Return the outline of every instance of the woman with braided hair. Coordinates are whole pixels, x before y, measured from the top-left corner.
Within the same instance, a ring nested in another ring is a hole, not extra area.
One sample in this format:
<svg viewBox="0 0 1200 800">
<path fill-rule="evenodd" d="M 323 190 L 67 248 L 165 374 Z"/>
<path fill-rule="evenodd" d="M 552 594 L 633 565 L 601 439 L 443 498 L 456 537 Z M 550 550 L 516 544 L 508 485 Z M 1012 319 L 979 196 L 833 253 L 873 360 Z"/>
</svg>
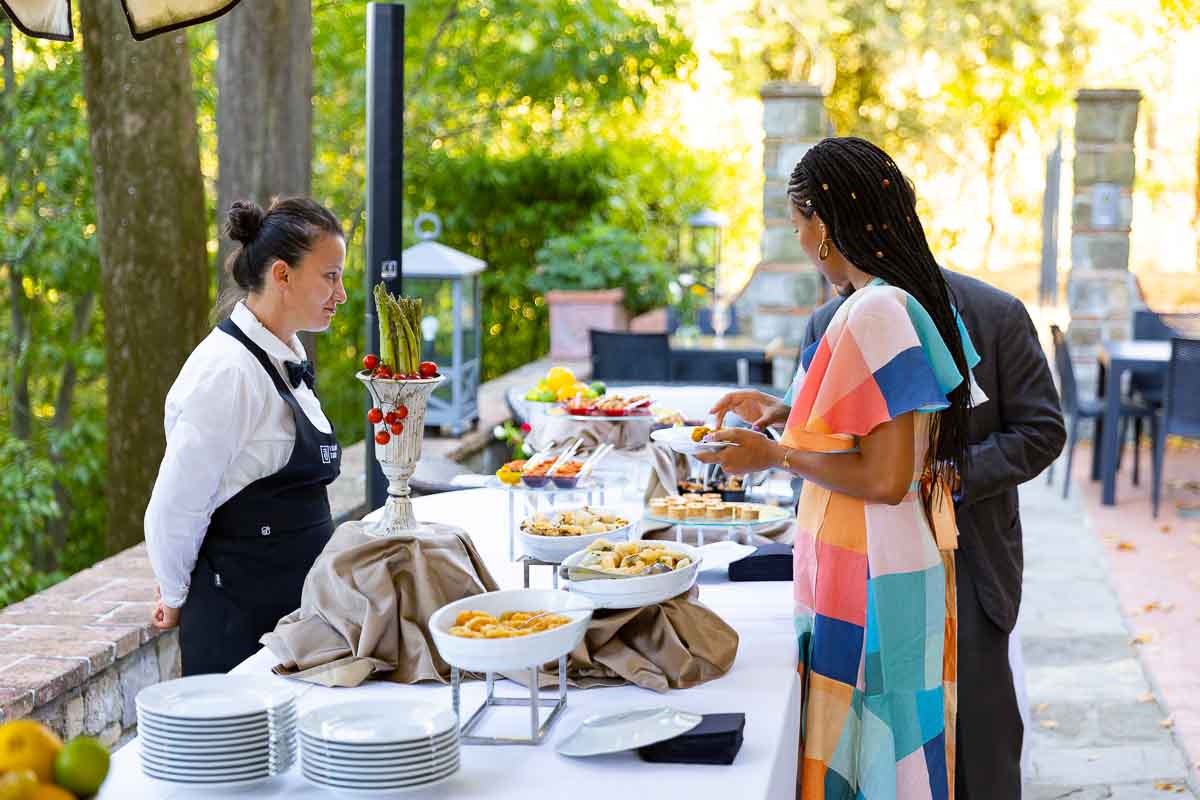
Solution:
<svg viewBox="0 0 1200 800">
<path fill-rule="evenodd" d="M 979 358 L 957 314 L 951 292 L 929 248 L 916 210 L 914 189 L 887 154 L 864 139 L 824 139 L 808 151 L 793 172 L 788 187 L 790 213 L 802 248 L 841 294 L 854 290 L 835 314 L 823 337 L 802 354 L 800 371 L 784 405 L 766 395 L 735 392 L 713 408 L 721 419 L 731 410 L 750 421 L 768 420 L 790 405 L 780 443 L 747 429 L 720 430 L 709 438 L 738 443 L 701 459 L 721 463 L 728 472 L 751 472 L 778 465 L 805 479 L 797 511 L 794 551 L 795 618 L 802 685 L 801 742 L 797 796 L 806 799 L 948 798 L 953 795 L 957 652 L 954 582 L 952 489 L 966 472 L 969 407 L 985 400 L 970 376 Z"/>
</svg>

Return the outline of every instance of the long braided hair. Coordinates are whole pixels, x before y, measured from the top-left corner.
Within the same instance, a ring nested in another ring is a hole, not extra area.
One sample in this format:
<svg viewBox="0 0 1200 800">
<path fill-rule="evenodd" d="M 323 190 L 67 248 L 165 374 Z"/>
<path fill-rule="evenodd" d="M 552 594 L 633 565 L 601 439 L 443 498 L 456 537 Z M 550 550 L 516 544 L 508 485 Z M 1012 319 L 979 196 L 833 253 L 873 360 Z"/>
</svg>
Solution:
<svg viewBox="0 0 1200 800">
<path fill-rule="evenodd" d="M 936 478 L 965 479 L 968 443 L 968 414 L 970 406 L 969 371 L 955 315 L 953 293 L 932 254 L 915 207 L 916 196 L 912 185 L 884 150 L 863 139 L 854 137 L 826 138 L 808 150 L 792 172 L 787 189 L 790 202 L 806 219 L 817 213 L 836 249 L 855 267 L 907 292 L 930 314 L 964 380 L 948 396 L 950 406 L 931 420 L 926 466 Z"/>
</svg>

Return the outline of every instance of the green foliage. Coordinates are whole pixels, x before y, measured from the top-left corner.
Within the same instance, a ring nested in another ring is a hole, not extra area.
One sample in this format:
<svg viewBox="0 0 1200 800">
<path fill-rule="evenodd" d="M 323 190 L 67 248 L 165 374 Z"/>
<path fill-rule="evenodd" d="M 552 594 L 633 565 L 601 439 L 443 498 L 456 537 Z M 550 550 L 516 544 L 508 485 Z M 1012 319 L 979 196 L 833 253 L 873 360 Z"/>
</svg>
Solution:
<svg viewBox="0 0 1200 800">
<path fill-rule="evenodd" d="M 0 228 L 0 344 L 3 365 L 0 419 L 0 534 L 0 607 L 93 562 L 103 551 L 104 524 L 105 418 L 104 355 L 88 132 L 82 96 L 81 56 L 79 43 L 52 43 L 16 36 L 21 59 L 13 84 L 0 90 L 0 208 L 6 220 Z M 0 38 L 9 32 L 6 24 L 0 22 Z"/>
<path fill-rule="evenodd" d="M 551 290 L 581 290 L 624 289 L 624 306 L 632 316 L 666 305 L 668 297 L 669 272 L 665 266 L 651 257 L 646 246 L 639 237 L 626 230 L 598 222 L 592 222 L 577 231 L 550 239 L 536 254 L 536 271 L 529 286 L 542 294 Z"/>
</svg>

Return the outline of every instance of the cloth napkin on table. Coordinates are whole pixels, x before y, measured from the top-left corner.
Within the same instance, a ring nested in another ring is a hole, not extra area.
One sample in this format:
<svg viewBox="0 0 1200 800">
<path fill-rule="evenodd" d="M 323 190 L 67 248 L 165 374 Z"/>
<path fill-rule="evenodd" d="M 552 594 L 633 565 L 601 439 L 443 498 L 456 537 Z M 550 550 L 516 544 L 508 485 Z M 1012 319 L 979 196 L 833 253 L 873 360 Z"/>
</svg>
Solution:
<svg viewBox="0 0 1200 800">
<path fill-rule="evenodd" d="M 674 763 L 732 765 L 743 742 L 745 713 L 704 714 L 701 723 L 690 731 L 673 738 L 639 748 L 638 753 L 642 760 L 654 763 Z"/>
<path fill-rule="evenodd" d="M 790 544 L 774 543 L 761 546 L 753 553 L 729 565 L 729 577 L 731 581 L 789 581 L 793 579 L 793 548 Z"/>
<path fill-rule="evenodd" d="M 279 621 L 274 631 L 264 635 L 261 641 L 280 661 L 274 673 L 326 686 L 357 686 L 373 675 L 406 684 L 427 680 L 448 681 L 450 669 L 438 653 L 427 627 L 429 617 L 444 604 L 498 588 L 466 532 L 459 527 L 423 522 L 430 530 L 419 537 L 379 538 L 364 534 L 365 523 L 354 521 L 340 525 L 310 571 L 303 588 L 301 607 Z"/>
</svg>

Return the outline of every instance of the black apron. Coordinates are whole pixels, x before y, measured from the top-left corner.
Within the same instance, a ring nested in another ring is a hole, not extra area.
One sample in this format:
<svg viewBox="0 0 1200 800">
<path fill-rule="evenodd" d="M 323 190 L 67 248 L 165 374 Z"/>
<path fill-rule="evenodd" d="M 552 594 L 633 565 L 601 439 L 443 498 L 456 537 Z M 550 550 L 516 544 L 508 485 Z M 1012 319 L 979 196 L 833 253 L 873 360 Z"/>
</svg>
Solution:
<svg viewBox="0 0 1200 800">
<path fill-rule="evenodd" d="M 183 676 L 228 671 L 258 651 L 260 636 L 274 629 L 279 619 L 299 607 L 304 578 L 334 531 L 326 487 L 340 473 L 340 453 L 335 435 L 322 433 L 313 425 L 264 351 L 250 340 L 232 321 L 226 320 L 217 327 L 243 344 L 258 360 L 270 376 L 278 392 L 291 409 L 295 423 L 295 442 L 289 461 L 280 471 L 251 483 L 215 510 L 203 541 L 180 618 L 180 644 Z"/>
</svg>

